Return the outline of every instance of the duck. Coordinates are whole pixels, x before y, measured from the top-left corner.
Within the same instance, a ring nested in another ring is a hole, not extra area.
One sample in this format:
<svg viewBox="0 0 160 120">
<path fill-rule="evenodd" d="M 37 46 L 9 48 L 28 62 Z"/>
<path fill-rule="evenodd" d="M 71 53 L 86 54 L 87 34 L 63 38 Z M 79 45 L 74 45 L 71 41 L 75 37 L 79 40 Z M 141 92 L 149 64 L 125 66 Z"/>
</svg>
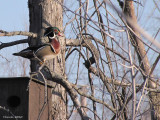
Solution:
<svg viewBox="0 0 160 120">
<path fill-rule="evenodd" d="M 62 36 L 61 32 L 60 32 L 59 28 L 55 27 L 48 27 L 45 29 L 44 36 L 49 38 L 49 42 L 38 46 L 35 46 L 29 47 L 17 53 L 13 53 L 14 56 L 18 56 L 32 60 L 38 60 L 40 63 L 41 64 L 45 63 L 46 60 L 49 60 L 55 58 L 60 52 L 61 47 L 60 43 L 57 39 L 56 36 Z"/>
</svg>

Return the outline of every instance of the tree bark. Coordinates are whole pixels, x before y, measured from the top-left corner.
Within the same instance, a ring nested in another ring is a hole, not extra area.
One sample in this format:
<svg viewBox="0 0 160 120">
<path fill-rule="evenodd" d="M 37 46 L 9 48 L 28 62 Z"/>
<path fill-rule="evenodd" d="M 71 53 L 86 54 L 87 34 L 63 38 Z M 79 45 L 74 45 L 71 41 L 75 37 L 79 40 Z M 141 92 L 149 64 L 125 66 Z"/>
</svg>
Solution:
<svg viewBox="0 0 160 120">
<path fill-rule="evenodd" d="M 46 39 L 42 39 L 42 37 L 44 33 L 45 28 L 51 26 L 55 26 L 59 28 L 62 32 L 63 24 L 63 13 L 62 15 L 63 10 L 61 5 L 60 5 L 56 2 L 52 0 L 30 0 L 28 1 L 30 24 L 29 31 L 38 34 L 38 37 L 36 38 L 29 38 L 30 40 L 29 45 L 32 46 L 47 42 L 48 41 L 47 37 Z M 55 87 L 52 92 L 53 94 L 52 99 L 53 105 L 52 103 L 53 112 L 52 119 L 57 120 L 67 119 L 66 118 L 66 92 L 64 88 L 60 85 L 55 84 L 57 83 L 52 83 Z M 64 75 L 65 66 L 64 62 L 65 64 L 65 42 L 63 38 L 59 38 L 59 39 L 61 46 L 61 52 L 59 56 L 53 60 L 51 60 L 47 62 L 47 66 L 49 67 L 51 73 L 53 72 L 57 72 L 62 75 Z M 37 70 L 38 68 L 38 66 L 37 61 L 31 61 L 31 70 L 32 72 Z M 63 0 L 59 0 L 59 3 L 60 1 L 63 5 Z"/>
<path fill-rule="evenodd" d="M 150 64 L 148 60 L 147 54 L 143 43 L 139 38 L 140 38 L 140 36 L 139 32 L 134 29 L 134 27 L 128 23 L 127 23 L 132 29 L 135 33 L 135 34 L 130 31 L 129 30 L 130 35 L 130 39 L 132 43 L 132 44 L 134 47 L 138 57 L 139 63 L 139 64 L 141 68 L 145 73 L 147 75 L 143 76 L 144 80 L 147 80 L 148 78 L 148 86 L 149 88 L 153 88 L 153 89 L 157 87 L 155 82 L 154 82 L 149 78 L 146 77 L 152 77 L 153 79 L 153 75 L 151 75 Z M 160 94 L 159 93 L 151 92 L 150 93 L 150 97 L 149 95 L 151 102 L 151 116 L 153 120 L 160 119 L 160 104 L 159 106 L 160 96 L 159 98 Z M 135 14 L 134 5 L 133 1 L 128 0 L 124 0 L 126 1 L 122 4 L 120 4 L 124 6 L 120 6 L 123 8 L 123 11 L 126 16 L 127 17 L 131 18 L 134 23 L 137 23 L 137 19 Z M 137 35 L 138 37 L 135 36 Z"/>
</svg>

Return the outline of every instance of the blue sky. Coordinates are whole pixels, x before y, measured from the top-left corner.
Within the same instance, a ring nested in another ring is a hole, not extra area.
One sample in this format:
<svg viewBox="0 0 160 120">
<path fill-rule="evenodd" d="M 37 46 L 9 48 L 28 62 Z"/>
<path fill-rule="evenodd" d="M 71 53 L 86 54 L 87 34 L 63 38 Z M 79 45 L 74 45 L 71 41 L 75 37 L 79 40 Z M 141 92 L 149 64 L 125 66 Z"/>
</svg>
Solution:
<svg viewBox="0 0 160 120">
<path fill-rule="evenodd" d="M 0 29 L 7 31 L 28 31 L 29 24 L 29 20 L 28 5 L 28 0 L 4 0 L 0 2 L 0 16 L 1 14 L 0 21 Z M 13 57 L 12 53 L 15 52 L 22 50 L 22 48 L 27 47 L 27 44 L 23 45 L 20 45 L 2 49 L 1 51 L 0 49 L 0 55 L 1 55 L 5 58 L 3 58 L 0 56 L 0 67 L 1 65 L 0 73 L 0 77 L 15 76 L 20 76 L 23 74 L 22 65 L 25 60 L 17 57 Z M 21 36 L 15 36 L 13 37 L 0 37 L 0 42 L 9 42 L 26 38 L 27 37 Z M 27 65 L 24 66 L 27 66 L 29 65 L 29 61 L 27 61 Z M 22 64 L 18 64 L 16 63 L 21 62 Z M 29 68 L 28 71 L 25 73 L 29 73 Z M 22 72 L 19 72 L 20 71 Z"/>
<path fill-rule="evenodd" d="M 16 30 L 24 30 L 24 24 L 28 23 L 28 8 L 27 1 L 29 0 L 4 0 L 0 2 L 0 13 L 1 17 L 0 28 L 1 29 L 9 31 Z"/>
</svg>

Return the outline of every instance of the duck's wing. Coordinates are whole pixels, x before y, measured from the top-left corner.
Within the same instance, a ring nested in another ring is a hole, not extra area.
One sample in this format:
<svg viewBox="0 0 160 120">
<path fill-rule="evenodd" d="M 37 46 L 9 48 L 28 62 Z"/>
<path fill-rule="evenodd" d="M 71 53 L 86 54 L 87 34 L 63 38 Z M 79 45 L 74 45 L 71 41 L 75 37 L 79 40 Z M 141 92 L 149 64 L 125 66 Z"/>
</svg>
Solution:
<svg viewBox="0 0 160 120">
<path fill-rule="evenodd" d="M 53 53 L 56 53 L 56 51 L 52 44 L 50 43 L 45 43 L 50 46 Z"/>
<path fill-rule="evenodd" d="M 18 56 L 19 56 L 30 59 L 34 58 L 34 53 L 38 50 L 45 46 L 47 44 L 43 44 L 43 45 L 36 46 L 25 48 L 27 49 L 24 49 L 21 51 L 17 53 L 13 53 L 13 55 Z"/>
</svg>

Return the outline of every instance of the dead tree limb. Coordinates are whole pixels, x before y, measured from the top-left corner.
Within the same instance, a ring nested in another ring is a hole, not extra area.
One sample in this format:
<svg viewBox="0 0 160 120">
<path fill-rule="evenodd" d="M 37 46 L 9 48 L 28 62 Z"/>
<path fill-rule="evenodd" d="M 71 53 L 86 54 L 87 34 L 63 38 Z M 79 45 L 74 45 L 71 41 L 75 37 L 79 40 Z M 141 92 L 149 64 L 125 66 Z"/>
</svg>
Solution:
<svg viewBox="0 0 160 120">
<path fill-rule="evenodd" d="M 23 40 L 12 41 L 14 42 L 3 43 L 1 42 L 0 46 L 0 50 L 6 47 L 8 47 L 20 44 L 24 43 L 28 43 L 29 40 L 27 39 L 21 39 Z"/>
<path fill-rule="evenodd" d="M 35 38 L 37 37 L 37 34 L 35 33 L 24 31 L 17 31 L 9 32 L 2 30 L 0 30 L 0 36 L 8 36 L 21 35 Z"/>
</svg>

